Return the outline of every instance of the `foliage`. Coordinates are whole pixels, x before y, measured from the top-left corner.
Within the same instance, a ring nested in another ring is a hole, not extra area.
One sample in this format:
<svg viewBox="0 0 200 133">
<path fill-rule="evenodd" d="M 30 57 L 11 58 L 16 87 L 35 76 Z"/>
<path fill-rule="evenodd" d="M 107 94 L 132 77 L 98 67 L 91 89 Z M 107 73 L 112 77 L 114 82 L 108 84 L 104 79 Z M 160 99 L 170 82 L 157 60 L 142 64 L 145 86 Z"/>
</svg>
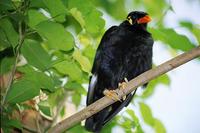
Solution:
<svg viewBox="0 0 200 133">
<path fill-rule="evenodd" d="M 1 80 L 4 84 L 1 84 L 1 121 L 4 123 L 0 126 L 5 133 L 15 130 L 27 130 L 24 126 L 33 128 L 35 131 L 39 128 L 30 122 L 35 121 L 44 120 L 40 124 L 40 130 L 44 131 L 59 118 L 69 114 L 72 107 L 82 107 L 82 100 L 86 95 L 86 89 L 83 84 L 88 84 L 91 69 L 96 49 L 102 36 L 106 29 L 104 28 L 106 20 L 101 16 L 105 12 L 116 20 L 122 21 L 128 13 L 125 7 L 127 1 L 119 0 L 104 0 L 104 2 L 97 0 L 66 0 L 2 0 L 0 4 L 0 60 L 1 64 L 0 68 Z M 158 22 L 149 29 L 152 33 L 155 40 L 160 41 L 169 48 L 178 51 L 186 51 L 196 46 L 187 36 L 179 34 L 174 29 L 165 27 L 163 21 L 166 13 L 173 10 L 172 5 L 164 0 L 144 0 L 144 2 L 137 0 L 132 1 L 134 9 L 144 9 Z M 144 103 L 145 99 L 152 95 L 155 89 L 158 84 L 163 84 L 169 86 L 170 80 L 166 74 L 149 83 L 149 85 L 142 95 L 135 97 L 136 101 L 140 101 L 138 107 L 145 123 L 155 129 L 155 132 L 160 133 L 167 132 L 161 121 L 154 117 L 150 107 Z M 113 127 L 120 126 L 127 133 L 131 132 L 144 133 L 140 118 L 133 111 L 129 109 L 125 111 L 127 115 L 121 115 L 116 117 L 111 122 L 107 124 L 102 132 L 111 132 Z M 179 25 L 185 28 L 200 42 L 199 37 L 200 36 L 199 27 L 187 21 L 181 21 Z M 80 123 L 66 132 L 74 133 L 79 132 L 86 132 Z M 71 104 L 66 108 L 65 103 Z M 27 113 L 32 115 L 23 115 Z"/>
</svg>

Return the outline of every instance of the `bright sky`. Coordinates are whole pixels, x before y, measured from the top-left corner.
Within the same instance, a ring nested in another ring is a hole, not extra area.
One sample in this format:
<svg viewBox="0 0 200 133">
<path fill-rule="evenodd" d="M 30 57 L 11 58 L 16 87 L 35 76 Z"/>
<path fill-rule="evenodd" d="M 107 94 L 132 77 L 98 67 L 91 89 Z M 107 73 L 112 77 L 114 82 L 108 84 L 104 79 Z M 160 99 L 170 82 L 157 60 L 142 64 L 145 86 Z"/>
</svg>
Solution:
<svg viewBox="0 0 200 133">
<path fill-rule="evenodd" d="M 168 133 L 200 133 L 200 128 L 199 124 L 200 116 L 200 89 L 199 85 L 200 79 L 200 61 L 194 60 L 168 73 L 170 77 L 171 81 L 170 87 L 163 86 L 161 85 L 157 87 L 156 91 L 152 97 L 146 100 L 146 102 L 152 109 L 153 115 L 161 120 L 164 124 Z M 191 37 L 186 31 L 178 27 L 177 20 L 181 19 L 182 20 L 190 20 L 196 24 L 200 24 L 200 19 L 199 15 L 200 11 L 200 1 L 196 0 L 171 0 L 175 13 L 171 12 L 167 14 L 165 22 L 167 26 L 171 28 L 175 28 L 179 33 L 184 34 Z M 154 55 L 153 60 L 157 63 L 155 64 L 160 64 L 172 58 L 170 55 L 162 45 L 155 43 L 154 46 Z M 104 16 L 107 21 L 106 28 L 108 28 L 112 25 L 118 25 L 119 23 L 110 19 L 110 17 L 106 15 Z M 153 130 L 145 126 L 145 132 L 151 133 Z M 124 132 L 116 127 L 113 132 Z M 195 42 L 195 41 L 192 37 L 191 40 Z"/>
</svg>

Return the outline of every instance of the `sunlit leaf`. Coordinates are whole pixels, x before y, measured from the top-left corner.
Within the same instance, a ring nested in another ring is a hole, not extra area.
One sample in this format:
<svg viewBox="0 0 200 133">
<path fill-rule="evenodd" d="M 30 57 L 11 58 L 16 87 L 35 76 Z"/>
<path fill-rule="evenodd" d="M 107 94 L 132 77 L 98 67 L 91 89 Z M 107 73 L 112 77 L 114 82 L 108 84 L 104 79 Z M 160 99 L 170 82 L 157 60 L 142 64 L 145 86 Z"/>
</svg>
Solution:
<svg viewBox="0 0 200 133">
<path fill-rule="evenodd" d="M 174 29 L 164 28 L 166 29 L 151 29 L 151 33 L 152 33 L 155 40 L 159 40 L 163 42 L 173 48 L 176 49 L 184 51 L 187 51 L 195 47 L 195 45 L 191 42 L 190 41 L 185 35 L 178 34 Z"/>
<path fill-rule="evenodd" d="M 46 5 L 50 12 L 52 17 L 57 21 L 60 22 L 64 22 L 65 20 L 65 16 L 67 12 L 67 10 L 61 0 L 43 0 L 44 4 Z"/>
<path fill-rule="evenodd" d="M 79 22 L 82 28 L 84 28 L 85 24 L 85 22 L 82 15 L 80 11 L 79 12 L 77 8 L 72 8 L 70 11 L 70 12 L 75 19 Z"/>
<path fill-rule="evenodd" d="M 147 123 L 149 125 L 154 126 L 154 119 L 152 115 L 151 108 L 150 110 L 149 106 L 144 103 L 139 103 L 140 107 L 140 111 L 143 119 L 145 123 Z"/>
<path fill-rule="evenodd" d="M 187 21 L 182 21 L 181 20 L 180 25 L 190 30 L 196 38 L 198 40 L 199 46 L 200 44 L 200 25 L 195 25 L 191 22 Z"/>
<path fill-rule="evenodd" d="M 135 122 L 135 126 L 134 129 L 135 127 L 134 131 L 137 133 L 143 133 L 143 131 L 141 125 L 140 125 L 138 117 L 136 116 L 134 111 L 130 109 L 127 109 L 126 112 L 133 118 L 131 119 Z"/>
<path fill-rule="evenodd" d="M 25 40 L 24 44 L 22 46 L 21 50 L 23 55 L 26 59 L 30 65 L 32 65 L 37 68 L 43 71 L 49 68 L 51 64 L 51 58 L 48 54 L 39 43 L 33 40 L 28 40 L 30 39 L 26 40 Z"/>
<path fill-rule="evenodd" d="M 28 13 L 28 25 L 33 28 L 35 26 L 41 22 L 44 21 L 48 20 L 49 19 L 42 14 L 42 13 L 37 10 L 29 10 Z"/>
<path fill-rule="evenodd" d="M 130 118 L 123 117 L 126 118 L 125 121 L 120 124 L 120 126 L 121 126 L 126 130 L 131 130 L 129 129 L 134 128 L 135 124 L 132 120 L 128 119 Z"/>
<path fill-rule="evenodd" d="M 81 52 L 79 50 L 75 50 L 73 54 L 74 59 L 80 64 L 83 71 L 90 73 L 91 69 L 92 66 L 91 66 L 90 62 L 87 57 L 83 56 Z"/>
<path fill-rule="evenodd" d="M 104 20 L 102 18 L 102 13 L 95 8 L 89 0 L 84 0 L 84 2 L 81 1 L 83 0 L 69 0 L 68 3 L 68 5 L 69 9 L 73 11 L 73 17 L 82 25 L 80 26 L 84 26 L 87 32 L 88 31 L 89 33 L 96 34 L 100 32 L 103 28 L 105 24 Z M 74 16 L 74 13 L 79 14 L 76 16 Z M 84 25 L 83 21 L 84 19 L 85 23 Z"/>
<path fill-rule="evenodd" d="M 39 86 L 38 86 L 34 83 L 30 81 L 26 80 L 20 80 L 20 81 L 13 83 L 6 97 L 6 102 L 11 103 L 20 103 L 33 98 L 38 95 L 39 95 L 39 90 L 40 90 Z"/>
<path fill-rule="evenodd" d="M 93 64 L 94 57 L 96 52 L 96 49 L 95 49 L 90 45 L 86 47 L 83 51 L 83 55 L 87 57 L 88 57 L 89 61 L 90 59 L 91 64 Z"/>
<path fill-rule="evenodd" d="M 154 128 L 156 133 L 166 133 L 166 130 L 164 126 L 160 120 L 156 119 L 154 119 L 155 123 L 154 121 Z"/>
<path fill-rule="evenodd" d="M 157 85 L 162 84 L 168 86 L 169 86 L 170 82 L 170 79 L 168 75 L 166 74 L 164 74 L 160 76 L 153 80 L 148 83 L 147 88 L 146 87 L 141 97 L 143 98 L 147 98 L 153 94 Z"/>
<path fill-rule="evenodd" d="M 126 111 L 132 118 L 137 124 L 139 121 L 133 110 L 129 109 L 126 110 Z"/>
<path fill-rule="evenodd" d="M 81 70 L 80 69 L 75 62 L 70 61 L 66 60 L 67 61 L 63 61 L 54 65 L 54 66 L 58 72 L 61 72 L 59 73 L 67 75 L 73 80 L 81 80 L 82 74 Z"/>
<path fill-rule="evenodd" d="M 118 0 L 112 1 L 108 0 L 104 0 L 104 2 L 103 2 L 100 0 L 93 0 L 92 2 L 96 5 L 106 10 L 106 12 L 112 16 L 112 17 L 116 19 L 121 20 L 125 19 L 127 15 L 126 6 L 125 8 L 126 1 L 122 0 Z M 121 12 L 117 12 L 116 9 L 120 11 Z"/>
<path fill-rule="evenodd" d="M 74 45 L 74 39 L 72 35 L 67 31 L 65 29 L 61 24 L 56 23 L 48 21 L 46 21 L 39 23 L 36 27 L 36 29 L 42 37 L 46 40 L 49 47 L 56 50 L 62 50 L 67 51 L 72 49 Z"/>
<path fill-rule="evenodd" d="M 0 29 L 2 29 L 4 31 L 9 42 L 13 47 L 17 46 L 19 37 L 18 33 L 16 32 L 12 24 L 9 20 L 10 19 L 5 18 L 4 19 L 0 19 Z"/>
</svg>

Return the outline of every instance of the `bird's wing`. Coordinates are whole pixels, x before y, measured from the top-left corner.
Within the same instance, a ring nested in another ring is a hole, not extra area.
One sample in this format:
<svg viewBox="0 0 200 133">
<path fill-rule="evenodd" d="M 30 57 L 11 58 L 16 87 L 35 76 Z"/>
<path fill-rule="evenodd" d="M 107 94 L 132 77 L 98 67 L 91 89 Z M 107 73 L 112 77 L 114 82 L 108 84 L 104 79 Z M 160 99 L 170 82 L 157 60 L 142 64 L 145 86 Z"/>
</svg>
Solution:
<svg viewBox="0 0 200 133">
<path fill-rule="evenodd" d="M 117 26 L 113 26 L 107 30 L 102 38 L 101 43 L 100 43 L 98 48 L 96 52 L 96 54 L 93 65 L 92 72 L 93 75 L 90 77 L 90 81 L 87 97 L 87 105 L 88 105 L 94 102 L 94 96 L 95 88 L 97 83 L 98 77 L 98 72 L 100 65 L 100 64 L 102 60 L 102 51 L 105 46 L 105 43 L 103 42 L 106 42 L 108 36 L 110 36 L 110 35 L 113 31 L 117 29 Z"/>
</svg>

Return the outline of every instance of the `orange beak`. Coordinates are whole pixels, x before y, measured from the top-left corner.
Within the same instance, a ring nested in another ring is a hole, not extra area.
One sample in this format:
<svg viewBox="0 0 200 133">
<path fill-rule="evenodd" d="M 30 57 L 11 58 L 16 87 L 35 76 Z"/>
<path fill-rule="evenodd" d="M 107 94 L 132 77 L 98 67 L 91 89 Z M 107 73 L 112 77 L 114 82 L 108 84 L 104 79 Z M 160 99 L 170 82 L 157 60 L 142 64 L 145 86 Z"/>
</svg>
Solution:
<svg viewBox="0 0 200 133">
<path fill-rule="evenodd" d="M 151 20 L 150 16 L 147 15 L 137 20 L 137 23 L 140 24 L 147 23 L 151 21 Z"/>
</svg>

